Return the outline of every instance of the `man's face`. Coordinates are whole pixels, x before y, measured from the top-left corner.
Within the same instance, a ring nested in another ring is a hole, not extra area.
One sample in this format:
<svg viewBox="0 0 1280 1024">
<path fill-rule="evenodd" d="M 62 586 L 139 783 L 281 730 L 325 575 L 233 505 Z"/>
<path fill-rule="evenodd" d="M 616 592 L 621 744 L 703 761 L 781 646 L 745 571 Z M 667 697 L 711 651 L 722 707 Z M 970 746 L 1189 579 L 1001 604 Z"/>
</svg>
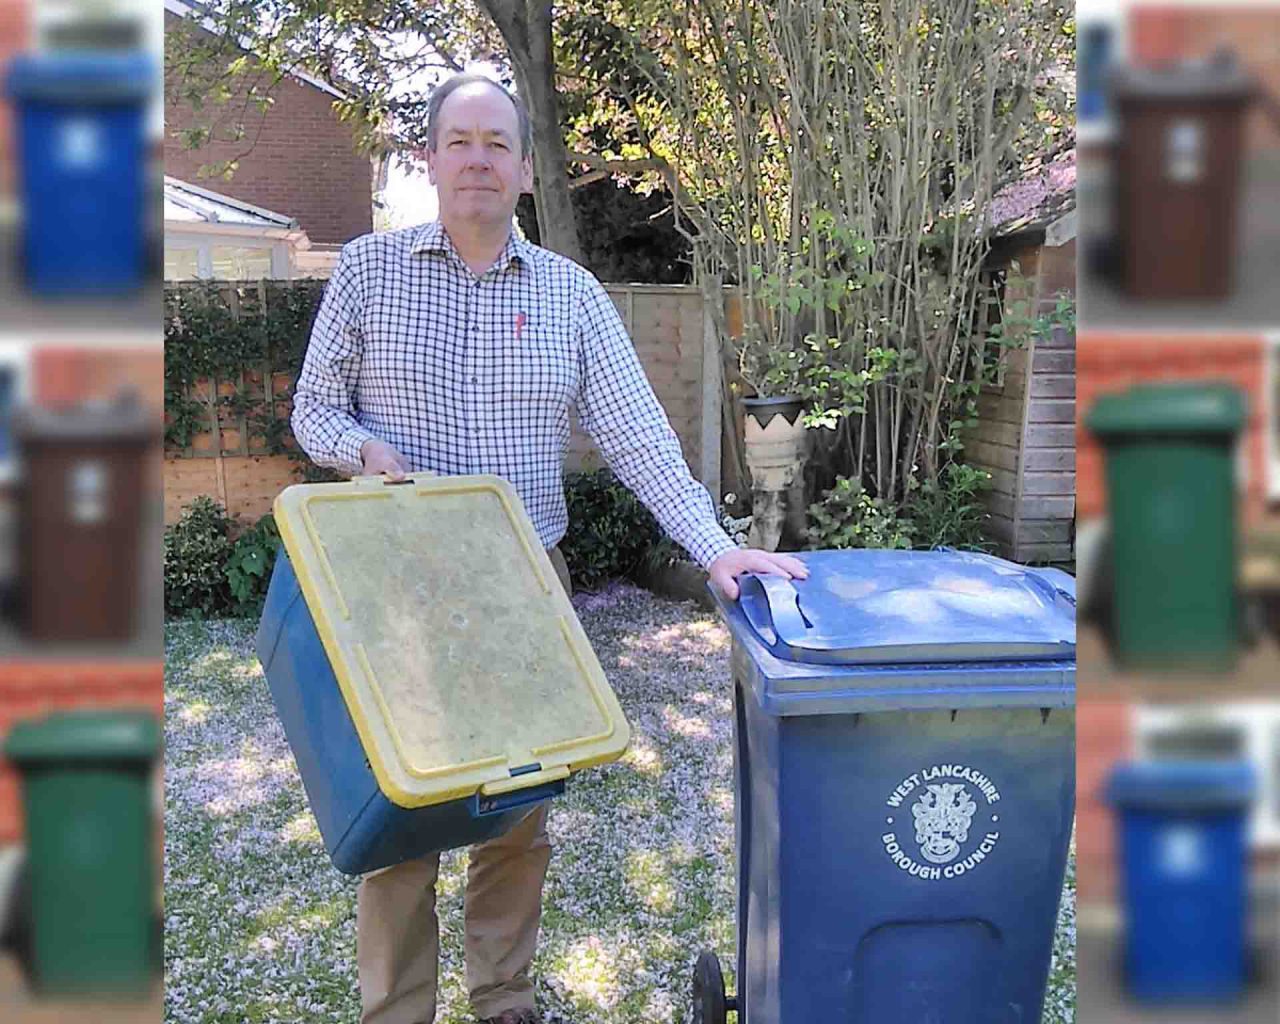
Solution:
<svg viewBox="0 0 1280 1024">
<path fill-rule="evenodd" d="M 516 110 L 510 100 L 497 89 L 481 82 L 462 86 L 449 95 L 440 109 L 436 148 L 428 151 L 429 180 L 437 186 L 441 218 L 480 224 L 510 224 L 520 194 L 533 188 L 532 159 L 520 155 L 519 126 Z"/>
</svg>

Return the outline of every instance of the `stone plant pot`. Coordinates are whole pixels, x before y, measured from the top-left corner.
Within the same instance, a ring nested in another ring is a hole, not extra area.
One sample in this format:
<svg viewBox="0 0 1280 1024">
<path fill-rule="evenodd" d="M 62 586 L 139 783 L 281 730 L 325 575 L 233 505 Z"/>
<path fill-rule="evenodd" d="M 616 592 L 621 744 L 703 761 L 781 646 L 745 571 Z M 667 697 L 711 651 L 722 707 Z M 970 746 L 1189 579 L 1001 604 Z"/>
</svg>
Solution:
<svg viewBox="0 0 1280 1024">
<path fill-rule="evenodd" d="M 744 400 L 745 422 L 744 429 L 745 457 L 752 478 L 753 498 L 753 522 L 748 542 L 751 546 L 776 551 L 785 525 L 789 519 L 794 523 L 804 510 L 789 509 L 789 505 L 803 504 L 803 467 L 807 457 L 807 438 L 802 419 L 803 403 L 798 397 L 754 398 Z"/>
</svg>

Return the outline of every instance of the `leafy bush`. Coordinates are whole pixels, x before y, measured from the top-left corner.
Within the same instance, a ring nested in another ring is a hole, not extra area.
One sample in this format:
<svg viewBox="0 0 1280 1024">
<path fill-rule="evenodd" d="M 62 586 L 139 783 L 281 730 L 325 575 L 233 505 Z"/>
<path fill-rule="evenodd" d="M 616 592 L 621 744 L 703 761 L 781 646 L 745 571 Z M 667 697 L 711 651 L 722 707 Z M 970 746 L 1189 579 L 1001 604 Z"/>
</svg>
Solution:
<svg viewBox="0 0 1280 1024">
<path fill-rule="evenodd" d="M 231 603 L 226 572 L 232 549 L 230 534 L 233 523 L 219 504 L 206 496 L 199 496 L 184 512 L 179 522 L 166 528 L 164 535 L 164 588 L 166 613 L 174 615 L 216 616 L 228 612 Z"/>
<path fill-rule="evenodd" d="M 569 516 L 568 530 L 560 546 L 576 588 L 591 590 L 612 579 L 632 576 L 645 563 L 645 559 L 664 537 L 653 515 L 608 469 L 595 472 L 570 474 L 566 478 L 566 498 Z"/>
<path fill-rule="evenodd" d="M 822 500 L 809 507 L 809 540 L 814 548 L 824 549 L 868 548 L 911 549 L 915 524 L 900 515 L 893 503 L 869 495 L 857 480 L 840 476 L 833 487 L 824 494 Z"/>
<path fill-rule="evenodd" d="M 273 517 L 269 513 L 233 540 L 236 523 L 217 502 L 207 496 L 199 496 L 184 512 L 179 522 L 167 528 L 164 535 L 164 570 L 165 610 L 168 615 L 209 617 L 232 616 L 254 617 L 260 614 L 281 539 Z"/>
<path fill-rule="evenodd" d="M 982 531 L 988 516 L 977 495 L 991 482 L 989 473 L 962 463 L 950 463 L 944 468 L 938 481 L 914 485 L 903 508 L 868 494 L 858 481 L 843 477 L 809 509 L 809 542 L 816 548 L 864 548 L 929 549 L 942 546 L 982 550 L 991 546 Z"/>
<path fill-rule="evenodd" d="M 928 549 L 944 545 L 964 549 L 986 549 L 992 545 L 982 531 L 989 515 L 979 499 L 979 493 L 990 485 L 990 473 L 962 463 L 950 463 L 944 469 L 938 482 L 926 482 L 914 489 L 908 500 L 908 513 L 915 527 L 915 546 Z"/>
<path fill-rule="evenodd" d="M 236 614 L 244 616 L 258 616 L 261 612 L 280 543 L 280 535 L 273 516 L 268 513 L 235 541 L 227 561 L 226 575 Z"/>
</svg>

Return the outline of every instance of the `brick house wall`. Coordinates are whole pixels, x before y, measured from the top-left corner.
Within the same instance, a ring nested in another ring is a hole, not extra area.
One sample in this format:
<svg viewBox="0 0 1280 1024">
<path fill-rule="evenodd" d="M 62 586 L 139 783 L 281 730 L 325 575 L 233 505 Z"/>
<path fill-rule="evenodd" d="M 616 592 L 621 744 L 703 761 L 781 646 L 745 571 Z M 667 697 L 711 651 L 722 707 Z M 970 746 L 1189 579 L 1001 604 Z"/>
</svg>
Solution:
<svg viewBox="0 0 1280 1024">
<path fill-rule="evenodd" d="M 1225 46 L 1230 47 L 1263 87 L 1280 102 L 1280 12 L 1274 8 L 1222 5 L 1215 4 L 1192 7 L 1142 6 L 1131 12 L 1129 26 L 1130 56 L 1137 63 L 1149 64 L 1180 58 L 1206 56 Z M 1252 151 L 1280 148 L 1280 127 L 1255 105 L 1247 125 L 1247 144 Z"/>
<path fill-rule="evenodd" d="M 6 71 L 9 60 L 14 54 L 26 48 L 28 42 L 29 22 L 28 7 L 31 0 L 0 0 L 0 76 Z M 0 102 L 0 198 L 11 195 L 15 180 L 13 167 L 14 145 L 11 109 L 8 101 Z"/>
<path fill-rule="evenodd" d="M 1115 335 L 1088 331 L 1077 338 L 1077 502 L 1081 520 L 1105 514 L 1106 499 L 1102 448 L 1084 427 L 1084 420 L 1100 395 L 1123 390 L 1134 384 L 1159 381 L 1217 380 L 1233 383 L 1245 393 L 1249 416 L 1242 437 L 1247 478 L 1241 509 L 1246 523 L 1258 522 L 1267 512 L 1266 344 L 1262 337 L 1139 335 Z"/>
<path fill-rule="evenodd" d="M 241 155 L 250 142 L 212 142 L 197 150 L 186 150 L 177 132 L 220 118 L 227 119 L 245 101 L 243 91 L 226 107 L 216 106 L 198 113 L 187 104 L 171 100 L 173 93 L 166 85 L 164 160 L 168 175 L 297 219 L 314 244 L 339 244 L 372 230 L 372 165 L 369 157 L 356 154 L 352 129 L 340 122 L 332 108 L 334 97 L 314 86 L 288 76 L 271 91 L 275 103 L 264 113 L 250 103 L 243 114 L 247 140 L 257 139 L 249 153 Z M 239 157 L 240 163 L 231 180 L 200 178 L 199 167 Z M 187 30 L 179 16 L 166 12 L 166 42 L 173 32 Z"/>
<path fill-rule="evenodd" d="M 163 662 L 157 660 L 119 663 L 23 661 L 0 663 L 0 742 L 14 724 L 27 719 L 38 718 L 55 711 L 78 709 L 142 709 L 163 716 Z M 19 841 L 23 834 L 20 781 L 17 771 L 6 761 L 0 758 L 0 846 Z"/>
<path fill-rule="evenodd" d="M 1087 699 L 1081 698 L 1077 710 L 1077 798 L 1076 821 L 1077 897 L 1082 905 L 1112 903 L 1117 894 L 1117 856 L 1113 811 L 1105 802 L 1105 785 L 1109 773 L 1115 765 L 1131 756 L 1133 745 L 1133 704 L 1127 699 Z"/>
</svg>

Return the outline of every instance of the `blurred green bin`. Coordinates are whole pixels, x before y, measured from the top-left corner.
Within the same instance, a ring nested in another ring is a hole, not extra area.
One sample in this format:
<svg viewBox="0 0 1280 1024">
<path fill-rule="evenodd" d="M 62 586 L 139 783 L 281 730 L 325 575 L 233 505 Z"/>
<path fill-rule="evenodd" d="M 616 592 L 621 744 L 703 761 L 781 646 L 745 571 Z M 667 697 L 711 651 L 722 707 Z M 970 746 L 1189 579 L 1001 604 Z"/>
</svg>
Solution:
<svg viewBox="0 0 1280 1024">
<path fill-rule="evenodd" d="M 1097 400 L 1085 422 L 1104 447 L 1112 544 L 1114 654 L 1123 665 L 1136 668 L 1228 668 L 1238 652 L 1241 629 L 1236 583 L 1237 543 L 1234 443 L 1245 421 L 1245 404 L 1240 391 L 1227 384 L 1144 384 Z"/>
<path fill-rule="evenodd" d="M 156 978 L 157 950 L 153 949 L 153 847 L 151 842 L 150 771 L 160 748 L 160 730 L 155 716 L 145 712 L 75 712 L 19 723 L 10 732 L 3 751 L 21 773 L 31 894 L 34 982 L 41 994 L 145 996 Z"/>
</svg>

